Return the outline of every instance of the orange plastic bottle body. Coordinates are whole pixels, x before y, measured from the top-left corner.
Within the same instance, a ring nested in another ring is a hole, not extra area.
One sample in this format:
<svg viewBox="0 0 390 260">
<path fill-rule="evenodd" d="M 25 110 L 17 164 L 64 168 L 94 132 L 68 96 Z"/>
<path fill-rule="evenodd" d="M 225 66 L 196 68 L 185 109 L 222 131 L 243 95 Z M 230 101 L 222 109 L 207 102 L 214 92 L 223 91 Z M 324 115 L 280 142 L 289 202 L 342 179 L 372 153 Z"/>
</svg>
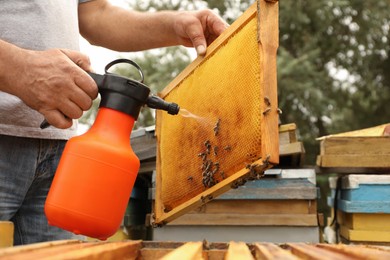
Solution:
<svg viewBox="0 0 390 260">
<path fill-rule="evenodd" d="M 50 224 L 78 234 L 82 234 L 87 236 L 104 240 L 115 233 L 118 229 L 123 218 L 139 168 L 140 163 L 130 146 L 130 136 L 134 121 L 132 117 L 124 113 L 107 108 L 100 108 L 94 124 L 88 132 L 81 136 L 75 137 L 68 141 L 58 167 L 45 204 L 45 213 Z"/>
</svg>

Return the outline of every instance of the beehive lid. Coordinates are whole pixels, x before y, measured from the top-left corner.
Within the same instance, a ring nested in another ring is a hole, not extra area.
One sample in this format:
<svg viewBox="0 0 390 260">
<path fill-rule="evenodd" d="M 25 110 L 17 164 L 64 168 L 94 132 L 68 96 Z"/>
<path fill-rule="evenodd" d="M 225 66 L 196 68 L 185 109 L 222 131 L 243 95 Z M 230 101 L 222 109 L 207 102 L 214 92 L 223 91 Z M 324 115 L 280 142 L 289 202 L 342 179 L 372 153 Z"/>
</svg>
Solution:
<svg viewBox="0 0 390 260">
<path fill-rule="evenodd" d="M 166 100 L 181 105 L 181 112 L 191 112 L 180 116 L 173 116 L 157 111 L 156 133 L 158 147 L 157 154 L 157 168 L 154 224 L 164 224 L 223 193 L 231 188 L 236 188 L 247 180 L 261 177 L 263 171 L 279 161 L 278 140 L 278 114 L 276 76 L 276 54 L 278 43 L 278 1 L 260 0 L 255 3 L 217 39 L 208 47 L 206 56 L 198 58 L 192 63 L 159 94 Z"/>
</svg>

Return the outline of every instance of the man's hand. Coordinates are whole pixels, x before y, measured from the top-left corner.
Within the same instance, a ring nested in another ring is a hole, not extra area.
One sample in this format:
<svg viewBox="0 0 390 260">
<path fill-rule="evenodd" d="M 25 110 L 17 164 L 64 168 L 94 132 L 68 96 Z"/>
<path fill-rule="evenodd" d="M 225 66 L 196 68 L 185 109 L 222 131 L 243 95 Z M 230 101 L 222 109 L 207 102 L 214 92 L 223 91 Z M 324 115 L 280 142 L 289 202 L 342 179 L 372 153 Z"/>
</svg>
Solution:
<svg viewBox="0 0 390 260">
<path fill-rule="evenodd" d="M 201 10 L 203 11 L 189 12 L 178 12 L 175 18 L 174 25 L 174 30 L 179 38 L 179 42 L 183 45 L 189 47 L 194 47 L 199 55 L 204 55 L 206 52 L 206 47 L 220 35 L 228 26 L 226 22 L 213 12 L 210 10 Z"/>
<path fill-rule="evenodd" d="M 88 57 L 80 52 L 61 49 L 53 49 L 45 51 L 34 51 L 19 49 L 18 55 L 10 62 L 10 66 L 8 71 L 7 82 L 10 87 L 5 91 L 17 96 L 30 107 L 41 113 L 51 125 L 61 129 L 69 128 L 72 124 L 72 119 L 76 119 L 81 117 L 83 113 L 91 107 L 93 99 L 97 97 L 98 90 L 96 84 L 86 71 L 90 71 L 90 62 Z"/>
<path fill-rule="evenodd" d="M 137 51 L 155 48 L 178 45 L 182 45 L 196 48 L 198 55 L 204 55 L 206 52 L 206 47 L 224 31 L 229 26 L 226 22 L 211 10 L 191 11 L 170 11 L 148 12 L 138 12 L 118 7 L 111 4 L 106 0 L 95 0 L 80 4 L 78 10 L 80 31 L 83 37 L 93 44 L 96 45 L 119 51 Z"/>
</svg>

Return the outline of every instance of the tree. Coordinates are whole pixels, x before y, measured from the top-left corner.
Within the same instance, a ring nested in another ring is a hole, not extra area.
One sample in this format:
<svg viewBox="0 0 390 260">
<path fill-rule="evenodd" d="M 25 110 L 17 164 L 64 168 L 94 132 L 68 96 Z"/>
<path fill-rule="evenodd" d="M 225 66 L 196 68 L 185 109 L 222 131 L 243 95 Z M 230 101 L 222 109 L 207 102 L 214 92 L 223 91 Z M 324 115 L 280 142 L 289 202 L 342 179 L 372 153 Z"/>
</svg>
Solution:
<svg viewBox="0 0 390 260">
<path fill-rule="evenodd" d="M 280 2 L 280 45 L 278 59 L 278 81 L 280 106 L 284 111 L 281 117 L 283 122 L 296 122 L 312 162 L 318 151 L 318 145 L 315 138 L 323 135 L 367 127 L 388 122 L 390 117 L 390 109 L 386 109 L 390 94 L 389 73 L 389 29 L 390 23 L 389 2 L 385 0 L 379 1 L 363 1 L 359 0 L 339 1 L 331 1 L 327 0 L 313 1 L 298 0 Z"/>
</svg>

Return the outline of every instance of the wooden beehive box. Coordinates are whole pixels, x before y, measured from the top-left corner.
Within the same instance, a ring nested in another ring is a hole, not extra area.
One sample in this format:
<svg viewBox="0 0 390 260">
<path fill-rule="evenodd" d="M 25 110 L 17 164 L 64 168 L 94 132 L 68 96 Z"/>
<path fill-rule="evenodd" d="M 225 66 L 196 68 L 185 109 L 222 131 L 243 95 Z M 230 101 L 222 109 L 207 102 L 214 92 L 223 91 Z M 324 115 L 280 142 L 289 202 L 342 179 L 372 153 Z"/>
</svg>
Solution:
<svg viewBox="0 0 390 260">
<path fill-rule="evenodd" d="M 157 112 L 156 131 L 158 151 L 157 158 L 156 196 L 154 224 L 163 224 L 168 222 L 198 206 L 205 203 L 233 187 L 243 184 L 248 178 L 252 179 L 260 177 L 264 170 L 279 162 L 278 142 L 278 113 L 276 75 L 276 54 L 278 43 L 278 1 L 260 0 L 255 3 L 217 39 L 208 47 L 206 56 L 198 58 L 191 64 L 159 94 L 166 100 L 180 104 L 182 112 L 190 112 L 182 116 L 171 116 L 159 111 Z M 191 114 L 195 117 L 183 117 Z"/>
<path fill-rule="evenodd" d="M 362 173 L 389 172 L 390 166 L 390 138 L 385 129 L 390 128 L 390 123 L 370 128 L 322 137 L 318 139 L 321 143 L 320 148 L 320 154 L 317 158 L 317 164 L 322 170 L 331 169 L 335 172 L 358 173 Z"/>
</svg>

